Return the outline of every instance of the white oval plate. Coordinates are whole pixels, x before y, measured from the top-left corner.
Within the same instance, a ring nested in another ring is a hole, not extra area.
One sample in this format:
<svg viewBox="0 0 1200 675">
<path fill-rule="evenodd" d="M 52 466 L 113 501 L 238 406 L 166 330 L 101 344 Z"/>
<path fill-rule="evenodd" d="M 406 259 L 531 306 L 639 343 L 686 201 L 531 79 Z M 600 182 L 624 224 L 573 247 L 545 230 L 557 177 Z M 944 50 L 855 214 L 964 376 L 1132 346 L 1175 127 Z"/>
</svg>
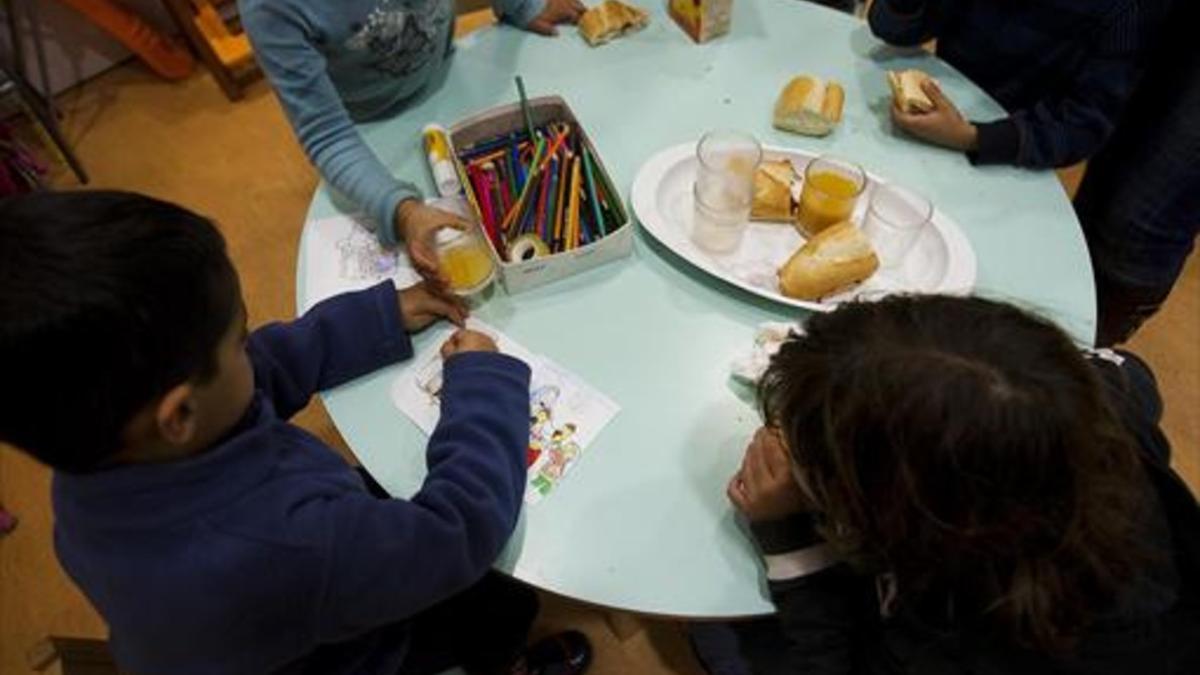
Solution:
<svg viewBox="0 0 1200 675">
<path fill-rule="evenodd" d="M 926 228 L 898 272 L 889 274 L 879 272 L 851 288 L 817 301 L 798 300 L 784 296 L 777 287 L 777 270 L 805 241 L 798 231 L 788 223 L 751 222 L 738 249 L 727 254 L 714 254 L 699 248 L 691 239 L 693 212 L 693 188 L 697 166 L 695 143 L 687 143 L 663 150 L 643 164 L 634 181 L 632 192 L 633 209 L 642 227 L 661 243 L 692 264 L 719 279 L 765 298 L 792 306 L 819 311 L 831 311 L 839 303 L 854 299 L 876 299 L 897 292 L 941 293 L 966 295 L 973 289 L 976 277 L 976 258 L 971 245 L 956 223 L 935 206 L 931 227 Z M 764 159 L 790 159 L 801 177 L 806 166 L 816 155 L 799 150 L 769 146 L 764 148 Z M 859 200 L 852 218 L 855 223 L 861 223 L 872 188 L 884 180 L 869 172 L 867 189 Z"/>
</svg>

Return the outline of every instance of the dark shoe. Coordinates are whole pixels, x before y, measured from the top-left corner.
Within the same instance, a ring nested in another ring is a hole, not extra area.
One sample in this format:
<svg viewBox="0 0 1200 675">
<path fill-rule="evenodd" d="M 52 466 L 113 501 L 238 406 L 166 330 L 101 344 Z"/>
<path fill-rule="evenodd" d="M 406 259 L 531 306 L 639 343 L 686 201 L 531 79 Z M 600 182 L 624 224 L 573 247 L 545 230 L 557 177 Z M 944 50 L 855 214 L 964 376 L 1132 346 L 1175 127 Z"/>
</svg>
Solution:
<svg viewBox="0 0 1200 675">
<path fill-rule="evenodd" d="M 527 648 L 513 669 L 514 675 L 580 675 L 586 672 L 592 660 L 593 651 L 589 641 L 583 633 L 572 630 L 555 634 L 541 640 Z"/>
</svg>

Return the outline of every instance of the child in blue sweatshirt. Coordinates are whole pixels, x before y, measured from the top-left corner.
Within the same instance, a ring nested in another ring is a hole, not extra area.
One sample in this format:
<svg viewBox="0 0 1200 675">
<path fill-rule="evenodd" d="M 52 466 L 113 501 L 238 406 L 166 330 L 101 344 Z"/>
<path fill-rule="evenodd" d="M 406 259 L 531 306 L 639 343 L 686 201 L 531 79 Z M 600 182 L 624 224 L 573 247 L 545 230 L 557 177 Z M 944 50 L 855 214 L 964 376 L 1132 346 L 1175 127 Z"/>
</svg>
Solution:
<svg viewBox="0 0 1200 675">
<path fill-rule="evenodd" d="M 966 152 L 973 164 L 1011 164 L 1032 168 L 1064 167 L 1092 157 L 1106 142 L 1144 67 L 1143 59 L 1172 0 L 874 0 L 868 16 L 873 33 L 891 45 L 916 46 L 937 39 L 936 53 L 996 99 L 1011 114 L 999 120 L 968 121 L 932 82 L 925 89 L 936 107 L 931 112 L 910 114 L 894 109 L 891 117 L 898 128 L 927 142 Z"/>
<path fill-rule="evenodd" d="M 432 239 L 439 228 L 460 223 L 459 217 L 424 204 L 419 190 L 411 181 L 395 177 L 365 143 L 354 124 L 397 114 L 428 85 L 450 56 L 454 21 L 454 0 L 239 0 L 240 14 L 260 65 L 273 86 L 300 143 L 327 182 L 370 216 L 380 242 L 389 247 L 405 241 L 411 259 L 422 273 L 436 279 L 437 265 Z M 507 22 L 539 34 L 554 35 L 558 23 L 575 23 L 585 8 L 579 0 L 493 0 L 495 13 Z"/>
<path fill-rule="evenodd" d="M 465 309 L 421 284 L 397 292 L 390 282 L 330 299 L 290 324 L 275 323 L 249 333 L 238 280 L 217 229 L 207 219 L 168 203 L 119 191 L 28 195 L 0 203 L 0 403 L 0 437 L 54 468 L 55 543 L 60 562 L 110 624 L 112 649 L 121 667 L 140 674 L 243 673 L 434 673 L 460 663 L 475 672 L 579 673 L 587 666 L 587 645 L 577 633 L 520 655 L 537 603 L 531 590 L 487 571 L 515 526 L 525 486 L 529 368 L 498 352 L 487 336 L 460 329 L 443 347 L 445 374 L 441 421 L 428 442 L 428 479 L 409 501 L 376 497 L 361 476 L 320 440 L 286 421 L 318 392 L 412 356 L 409 334 L 443 318 L 462 323 Z"/>
</svg>

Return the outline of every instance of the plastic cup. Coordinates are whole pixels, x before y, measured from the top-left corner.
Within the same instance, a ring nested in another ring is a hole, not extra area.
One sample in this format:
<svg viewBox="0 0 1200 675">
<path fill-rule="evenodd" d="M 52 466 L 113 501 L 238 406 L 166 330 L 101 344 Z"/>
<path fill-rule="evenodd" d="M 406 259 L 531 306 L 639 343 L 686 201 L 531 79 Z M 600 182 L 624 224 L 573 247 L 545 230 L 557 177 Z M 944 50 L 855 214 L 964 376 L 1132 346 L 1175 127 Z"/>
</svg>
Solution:
<svg viewBox="0 0 1200 675">
<path fill-rule="evenodd" d="M 895 272 L 902 268 L 907 257 L 932 218 L 933 206 L 929 200 L 917 193 L 896 184 L 885 183 L 876 186 L 871 195 L 863 226 L 863 230 L 870 240 L 880 262 L 881 269 Z"/>
<path fill-rule="evenodd" d="M 488 245 L 477 226 L 472 225 L 465 230 L 444 228 L 437 233 L 437 254 L 441 271 L 446 276 L 450 290 L 464 297 L 476 295 L 490 284 L 495 274 L 495 265 L 488 250 Z"/>
<path fill-rule="evenodd" d="M 692 238 L 700 247 L 713 252 L 728 252 L 737 248 L 748 224 L 753 197 L 754 176 L 762 159 L 762 148 L 752 135 L 734 131 L 714 131 L 706 134 L 697 145 L 698 170 L 693 194 L 695 205 Z"/>
</svg>

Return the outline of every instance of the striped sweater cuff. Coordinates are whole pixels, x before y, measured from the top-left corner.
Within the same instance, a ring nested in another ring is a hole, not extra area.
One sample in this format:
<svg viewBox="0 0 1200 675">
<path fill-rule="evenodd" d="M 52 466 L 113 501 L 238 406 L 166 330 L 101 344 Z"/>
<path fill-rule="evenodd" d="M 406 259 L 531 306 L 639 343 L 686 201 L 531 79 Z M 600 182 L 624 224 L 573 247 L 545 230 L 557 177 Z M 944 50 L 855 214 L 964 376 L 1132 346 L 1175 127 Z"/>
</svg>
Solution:
<svg viewBox="0 0 1200 675">
<path fill-rule="evenodd" d="M 811 574 L 835 565 L 838 561 L 835 551 L 816 531 L 816 517 L 812 514 L 802 513 L 775 520 L 750 523 L 750 527 L 753 535 L 763 553 L 769 581 L 783 581 Z"/>
<path fill-rule="evenodd" d="M 831 544 L 822 543 L 797 550 L 780 554 L 763 556 L 767 571 L 767 579 L 771 582 L 785 581 L 813 574 L 834 566 L 840 561 Z"/>
</svg>

